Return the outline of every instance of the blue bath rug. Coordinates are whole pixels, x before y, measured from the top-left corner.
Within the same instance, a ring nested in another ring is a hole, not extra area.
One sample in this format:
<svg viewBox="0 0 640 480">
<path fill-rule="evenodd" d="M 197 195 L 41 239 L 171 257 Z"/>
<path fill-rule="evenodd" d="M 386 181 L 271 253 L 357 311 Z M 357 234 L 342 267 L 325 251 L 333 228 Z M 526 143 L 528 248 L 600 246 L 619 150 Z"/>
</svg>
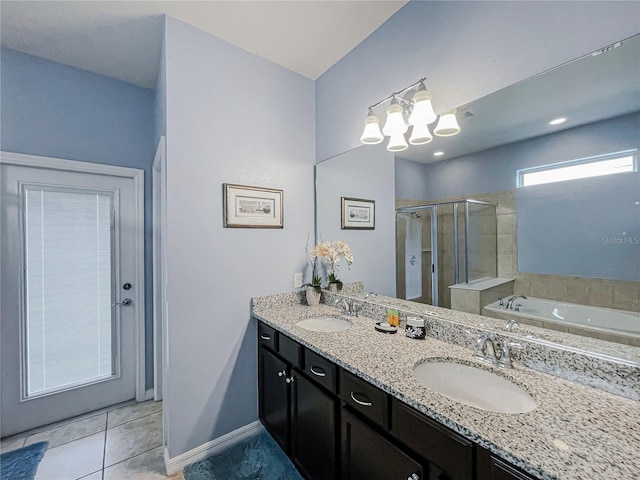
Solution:
<svg viewBox="0 0 640 480">
<path fill-rule="evenodd" d="M 40 442 L 21 448 L 0 454 L 0 480 L 34 480 L 38 466 L 48 446 L 48 442 Z"/>
<path fill-rule="evenodd" d="M 184 474 L 186 480 L 302 480 L 301 476 L 288 458 L 268 433 L 264 432 L 256 436 L 246 439 L 219 453 L 204 460 L 185 467 Z"/>
</svg>

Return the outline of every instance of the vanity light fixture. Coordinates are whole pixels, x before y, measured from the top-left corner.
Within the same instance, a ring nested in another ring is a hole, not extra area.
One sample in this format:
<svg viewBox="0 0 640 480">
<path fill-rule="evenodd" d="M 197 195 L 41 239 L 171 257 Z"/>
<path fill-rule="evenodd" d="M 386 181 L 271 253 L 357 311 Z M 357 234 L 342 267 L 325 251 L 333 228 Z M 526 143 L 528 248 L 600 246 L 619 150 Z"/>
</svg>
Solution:
<svg viewBox="0 0 640 480">
<path fill-rule="evenodd" d="M 558 125 L 563 123 L 566 122 L 567 118 L 563 117 L 559 117 L 554 119 L 549 122 L 550 125 Z"/>
<path fill-rule="evenodd" d="M 434 139 L 428 127 L 438 119 L 431 104 L 432 94 L 424 85 L 425 77 L 404 89 L 394 93 L 369 107 L 364 129 L 360 139 L 362 143 L 371 145 L 381 143 L 385 136 L 391 137 L 386 149 L 393 152 L 405 150 L 408 146 L 406 136 L 410 126 L 411 132 L 407 139 L 411 145 L 422 145 L 430 142 Z M 441 116 L 434 134 L 441 136 L 453 136 L 461 130 L 455 117 L 455 109 Z M 386 111 L 387 115 L 384 127 L 380 130 L 380 119 L 375 115 L 374 108 L 388 101 L 391 101 Z M 410 99 L 406 98 L 409 92 L 417 87 L 417 90 Z"/>
<path fill-rule="evenodd" d="M 460 132 L 460 128 L 457 122 L 456 115 L 456 110 L 454 109 L 441 115 L 434 131 L 435 135 L 444 137 L 451 136 L 455 135 Z"/>
<path fill-rule="evenodd" d="M 379 118 L 375 115 L 374 110 L 370 108 L 367 116 L 365 120 L 365 127 L 362 135 L 360 139 L 362 143 L 371 145 L 378 144 L 382 142 L 384 137 L 383 136 L 379 126 Z"/>
</svg>

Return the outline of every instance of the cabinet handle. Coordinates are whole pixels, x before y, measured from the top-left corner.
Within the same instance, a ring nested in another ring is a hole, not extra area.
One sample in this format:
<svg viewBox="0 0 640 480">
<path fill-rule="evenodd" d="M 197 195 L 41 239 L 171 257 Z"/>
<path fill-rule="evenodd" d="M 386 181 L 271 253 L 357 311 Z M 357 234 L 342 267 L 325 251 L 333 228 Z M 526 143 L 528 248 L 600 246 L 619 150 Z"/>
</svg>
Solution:
<svg viewBox="0 0 640 480">
<path fill-rule="evenodd" d="M 358 400 L 354 395 L 354 394 L 353 390 L 350 394 L 352 400 L 362 406 L 369 407 L 373 406 L 371 402 L 366 402 Z"/>
<path fill-rule="evenodd" d="M 317 367 L 313 366 L 310 369 L 311 373 L 312 373 L 317 376 L 321 377 L 325 377 L 326 375 L 326 374 L 321 367 Z M 319 370 L 315 370 L 316 367 Z"/>
<path fill-rule="evenodd" d="M 279 372 L 276 374 L 280 377 L 285 376 L 286 374 L 286 370 L 284 370 Z"/>
<path fill-rule="evenodd" d="M 420 476 L 419 478 L 418 474 L 414 473 L 406 480 L 420 480 Z"/>
<path fill-rule="evenodd" d="M 290 384 L 294 382 L 294 377 L 288 377 L 290 378 L 286 378 L 285 381 L 286 383 Z"/>
<path fill-rule="evenodd" d="M 261 339 L 266 340 L 271 340 L 271 336 L 270 335 L 262 334 L 261 335 Z"/>
</svg>

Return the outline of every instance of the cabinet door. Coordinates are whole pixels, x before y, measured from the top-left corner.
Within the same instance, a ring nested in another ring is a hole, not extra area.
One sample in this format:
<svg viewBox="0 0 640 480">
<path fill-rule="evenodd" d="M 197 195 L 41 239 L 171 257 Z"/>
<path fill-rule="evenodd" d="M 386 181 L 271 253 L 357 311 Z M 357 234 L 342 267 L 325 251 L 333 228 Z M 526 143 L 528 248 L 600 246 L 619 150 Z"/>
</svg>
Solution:
<svg viewBox="0 0 640 480">
<path fill-rule="evenodd" d="M 335 480 L 337 468 L 337 413 L 337 401 L 294 370 L 294 381 L 292 385 L 291 457 L 298 468 L 306 478 L 317 480 Z"/>
<path fill-rule="evenodd" d="M 343 408 L 341 412 L 342 470 L 342 480 L 423 480 L 423 470 L 421 465 L 388 441 L 380 434 L 359 420 Z"/>
<path fill-rule="evenodd" d="M 286 381 L 289 377 L 289 368 L 286 363 L 264 348 L 259 348 L 258 378 L 259 382 L 259 416 L 264 426 L 285 452 L 289 452 L 289 420 L 290 414 L 289 391 L 289 385 Z"/>
</svg>

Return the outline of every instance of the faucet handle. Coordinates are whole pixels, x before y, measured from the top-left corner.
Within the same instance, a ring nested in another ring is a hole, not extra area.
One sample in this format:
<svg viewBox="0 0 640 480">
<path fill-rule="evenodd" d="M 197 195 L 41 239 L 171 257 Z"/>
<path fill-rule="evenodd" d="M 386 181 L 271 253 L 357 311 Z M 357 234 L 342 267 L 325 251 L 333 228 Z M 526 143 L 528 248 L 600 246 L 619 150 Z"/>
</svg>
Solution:
<svg viewBox="0 0 640 480">
<path fill-rule="evenodd" d="M 499 365 L 505 368 L 513 368 L 513 366 L 510 349 L 513 348 L 522 349 L 522 345 L 520 343 L 505 341 L 502 346 L 500 359 L 498 360 Z"/>
<path fill-rule="evenodd" d="M 499 297 L 498 299 L 499 303 L 500 308 L 501 307 L 505 306 L 504 299 L 503 297 Z"/>
</svg>

